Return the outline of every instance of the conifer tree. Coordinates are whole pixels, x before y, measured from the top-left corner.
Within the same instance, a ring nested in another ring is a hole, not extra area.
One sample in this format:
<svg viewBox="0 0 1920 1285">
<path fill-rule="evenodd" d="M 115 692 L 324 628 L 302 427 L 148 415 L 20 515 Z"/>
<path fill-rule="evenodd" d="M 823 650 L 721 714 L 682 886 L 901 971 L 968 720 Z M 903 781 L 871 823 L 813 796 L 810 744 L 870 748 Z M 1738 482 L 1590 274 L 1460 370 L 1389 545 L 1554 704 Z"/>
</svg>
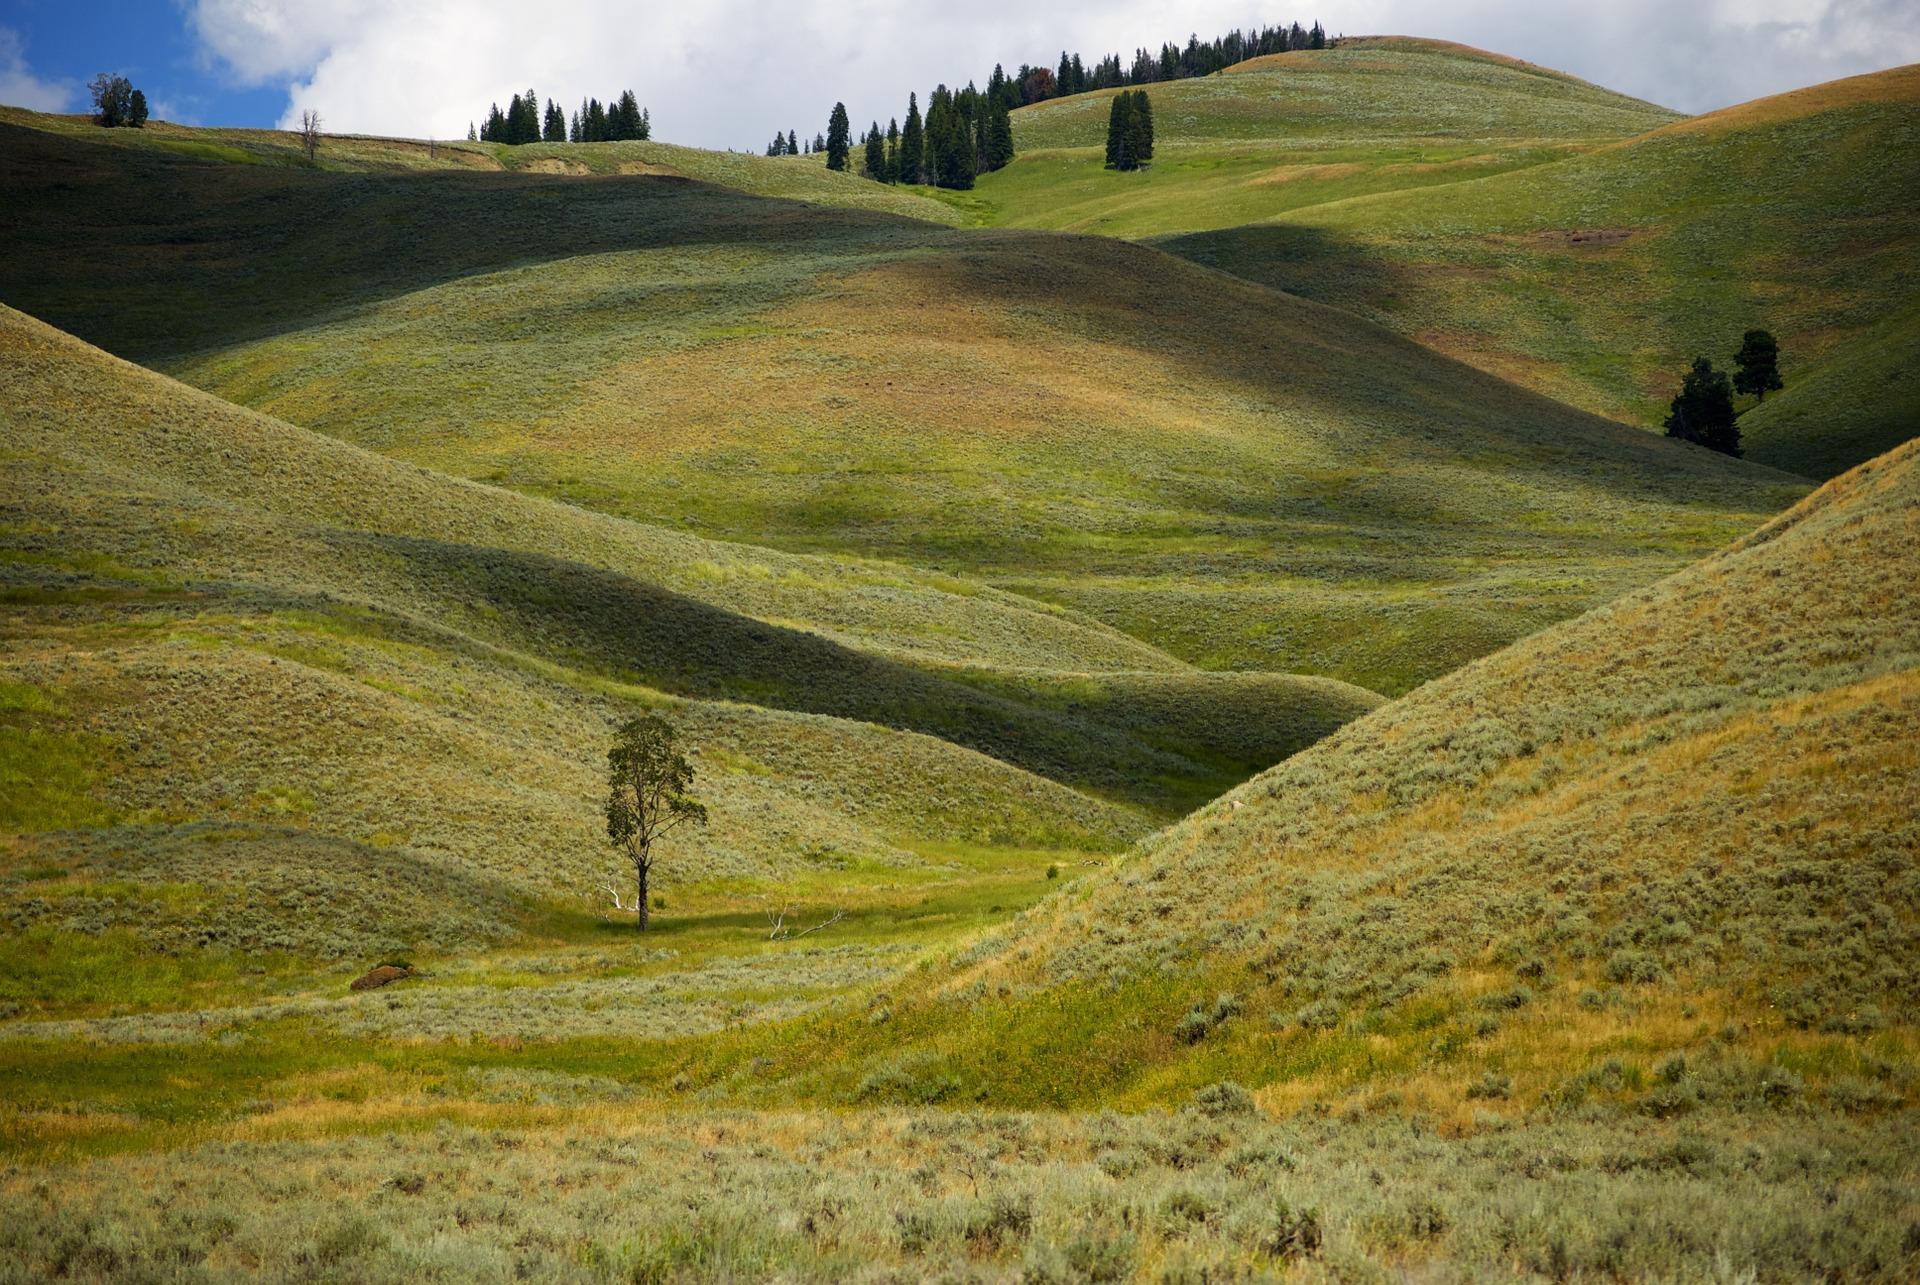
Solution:
<svg viewBox="0 0 1920 1285">
<path fill-rule="evenodd" d="M 126 124 L 134 129 L 143 127 L 149 116 L 148 103 L 143 91 L 136 88 L 132 90 L 129 100 Z"/>
<path fill-rule="evenodd" d="M 613 140 L 636 140 L 643 137 L 641 112 L 632 89 L 623 91 L 615 106 L 608 110 L 608 137 Z"/>
<path fill-rule="evenodd" d="M 554 143 L 567 141 L 567 127 L 564 115 L 556 103 L 549 99 L 546 106 L 543 129 L 543 141 Z"/>
<path fill-rule="evenodd" d="M 1732 456 L 1740 455 L 1740 435 L 1735 419 L 1731 386 L 1727 376 L 1714 368 L 1706 357 L 1698 357 L 1685 378 L 1681 390 L 1672 401 L 1665 427 L 1668 436 L 1692 442 Z"/>
<path fill-rule="evenodd" d="M 590 98 L 588 104 L 588 114 L 583 130 L 587 142 L 609 141 L 607 113 L 599 100 Z"/>
<path fill-rule="evenodd" d="M 1137 165 L 1143 165 L 1151 161 L 1154 151 L 1154 132 L 1151 103 L 1147 90 L 1141 89 L 1132 92 L 1135 101 L 1134 116 L 1133 151 Z"/>
<path fill-rule="evenodd" d="M 887 134 L 885 181 L 889 183 L 897 183 L 899 179 L 900 157 L 900 140 L 901 134 L 897 118 L 891 118 Z"/>
<path fill-rule="evenodd" d="M 790 129 L 787 134 L 786 151 L 788 155 L 799 155 L 800 151 L 798 142 L 797 131 Z"/>
<path fill-rule="evenodd" d="M 1778 370 L 1778 343 L 1767 330 L 1755 329 L 1746 332 L 1740 349 L 1735 357 L 1736 371 L 1733 378 L 1733 386 L 1740 394 L 1756 396 L 1762 403 L 1767 392 L 1780 390 L 1784 386 Z"/>
<path fill-rule="evenodd" d="M 990 120 L 988 156 L 984 167 L 990 170 L 1002 169 L 1014 159 L 1015 152 L 1008 107 L 1004 101 L 995 100 Z"/>
<path fill-rule="evenodd" d="M 884 137 L 876 121 L 872 123 L 864 141 L 864 163 L 867 176 L 876 181 L 883 182 L 887 181 L 886 168 L 886 149 Z"/>
<path fill-rule="evenodd" d="M 844 103 L 836 102 L 831 112 L 826 138 L 827 166 L 830 170 L 841 171 L 846 169 L 850 144 L 850 122 Z"/>
<path fill-rule="evenodd" d="M 923 124 L 916 96 L 910 92 L 909 110 L 901 134 L 897 181 L 909 184 L 919 184 L 922 180 L 925 157 L 925 141 Z"/>
</svg>

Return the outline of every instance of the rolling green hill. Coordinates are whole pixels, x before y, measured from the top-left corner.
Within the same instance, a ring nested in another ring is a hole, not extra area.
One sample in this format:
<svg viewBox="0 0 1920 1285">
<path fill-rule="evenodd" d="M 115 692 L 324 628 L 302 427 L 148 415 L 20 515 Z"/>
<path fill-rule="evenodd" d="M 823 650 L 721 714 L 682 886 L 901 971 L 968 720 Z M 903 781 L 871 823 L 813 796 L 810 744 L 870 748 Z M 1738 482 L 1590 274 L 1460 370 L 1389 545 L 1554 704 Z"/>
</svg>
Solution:
<svg viewBox="0 0 1920 1285">
<path fill-rule="evenodd" d="M 1110 91 L 1070 96 L 1014 112 L 1017 158 L 1011 166 L 981 178 L 969 203 L 980 218 L 1013 226 L 1085 231 L 1137 238 L 1234 227 L 1271 218 L 1282 212 L 1370 193 L 1442 185 L 1538 165 L 1670 123 L 1676 114 L 1539 67 L 1445 42 L 1382 37 L 1349 39 L 1333 50 L 1296 52 L 1250 60 L 1215 76 L 1148 85 L 1156 122 L 1155 163 L 1141 174 L 1119 174 L 1101 168 Z"/>
<path fill-rule="evenodd" d="M 1793 479 L 1647 439 L 1466 370 L 1366 324 L 1120 241 L 1022 232 L 965 232 L 647 176 L 582 180 L 516 175 L 335 175 L 181 162 L 39 134 L 8 154 L 14 220 L 33 253 L 0 266 L 0 298 L 237 402 L 424 466 L 651 523 L 681 523 L 708 536 L 937 567 L 1074 609 L 1201 668 L 1315 673 L 1394 693 L 1683 564 L 1797 496 Z M 288 226 L 277 193 L 298 198 L 308 218 Z M 144 212 L 128 225 L 99 189 Z"/>
<path fill-rule="evenodd" d="M 166 955 L 203 928 L 202 944 L 323 959 L 384 948 L 453 952 L 516 938 L 592 889 L 600 865 L 593 796 L 609 726 L 637 709 L 670 709 L 694 738 L 715 818 L 666 877 L 676 888 L 838 886 L 899 866 L 936 883 L 955 874 L 945 849 L 1102 851 L 1142 833 L 1148 817 L 1273 762 L 1379 702 L 1369 693 L 1324 679 L 1200 674 L 1113 631 L 1063 612 L 938 575 L 719 544 L 433 475 L 226 405 L 8 311 L 0 316 L 0 412 L 6 424 L 4 554 L 7 644 L 0 717 L 8 905 L 34 933 L 9 939 L 10 1003 L 78 1004 L 98 981 L 71 973 L 74 958 Z M 275 888 L 265 905 L 246 899 L 264 881 Z"/>
<path fill-rule="evenodd" d="M 186 127 L 155 120 L 138 130 L 103 130 L 85 116 L 57 116 L 0 105 L 0 124 L 152 156 L 313 171 L 382 174 L 505 172 L 569 176 L 647 175 L 684 178 L 762 196 L 901 215 L 937 222 L 955 222 L 962 216 L 946 203 L 912 191 L 880 187 L 804 158 L 778 159 L 747 153 L 721 152 L 654 141 L 625 141 L 590 145 L 542 144 L 515 146 L 463 141 L 403 139 L 358 135 L 327 135 L 310 163 L 294 133 L 274 130 Z M 4 134 L 8 147 L 32 147 L 37 140 L 10 131 Z"/>
<path fill-rule="evenodd" d="M 1156 243 L 1204 263 L 1369 316 L 1433 348 L 1574 405 L 1634 423 L 1656 425 L 1692 356 L 1705 353 L 1727 368 L 1744 330 L 1760 325 L 1780 336 L 1787 387 L 1814 385 L 1796 414 L 1775 409 L 1754 417 L 1751 457 L 1788 470 L 1826 477 L 1907 440 L 1917 411 L 1913 378 L 1888 379 L 1909 367 L 1899 334 L 1919 288 L 1912 270 L 1920 229 L 1909 194 L 1920 182 L 1920 68 L 1902 68 L 1750 103 L 1547 164 L 1428 189 L 1380 193 L 1275 211 L 1236 227 L 1171 237 Z"/>
<path fill-rule="evenodd" d="M 1067 1103 L 1087 1094 L 1161 1100 L 1214 1080 L 1239 1080 L 1277 1112 L 1379 1098 L 1465 1124 L 1475 1110 L 1559 1109 L 1602 1100 L 1656 1115 L 1812 1093 L 1901 1095 L 1911 1085 L 1920 994 L 1920 826 L 1913 809 L 1920 769 L 1920 442 L 1855 469 L 1733 547 L 1667 580 L 1521 642 L 1386 706 L 1155 836 L 1112 870 L 1029 912 L 1000 943 L 977 949 L 936 985 L 947 996 L 900 1020 L 909 1049 L 837 1074 L 842 1085 L 897 1065 L 903 1092 L 939 1082 L 1002 1100 Z"/>
</svg>

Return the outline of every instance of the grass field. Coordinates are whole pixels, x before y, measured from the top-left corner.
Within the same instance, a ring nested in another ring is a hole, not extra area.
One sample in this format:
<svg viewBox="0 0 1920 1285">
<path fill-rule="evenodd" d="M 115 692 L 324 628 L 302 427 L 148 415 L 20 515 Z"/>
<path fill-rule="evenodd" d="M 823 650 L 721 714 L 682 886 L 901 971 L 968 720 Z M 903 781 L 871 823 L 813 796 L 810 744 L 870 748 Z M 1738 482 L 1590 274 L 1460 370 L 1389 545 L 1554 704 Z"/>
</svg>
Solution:
<svg viewBox="0 0 1920 1285">
<path fill-rule="evenodd" d="M 981 179 L 970 199 L 976 218 L 998 223 L 1139 238 L 1231 228 L 1270 219 L 1286 211 L 1378 192 L 1422 189 L 1541 165 L 1674 122 L 1677 114 L 1549 71 L 1460 46 L 1388 39 L 1350 41 L 1337 49 L 1255 58 L 1214 76 L 1149 85 L 1157 125 L 1154 164 L 1142 173 L 1107 172 L 1102 164 L 1110 91 L 1058 99 L 1015 112 L 1016 163 Z"/>
<path fill-rule="evenodd" d="M 1800 493 L 1793 479 L 1656 442 L 1483 377 L 1363 323 L 1120 241 L 1003 231 L 963 232 L 641 176 L 587 181 L 509 176 L 331 176 L 141 159 L 48 137 L 15 153 L 20 220 L 40 253 L 6 269 L 8 295 L 28 310 L 246 406 L 426 466 L 625 517 L 734 540 L 928 566 L 1081 612 L 1200 668 L 1319 674 L 1392 694 L 1668 571 L 1744 530 Z M 540 224 L 632 231 L 632 247 L 588 239 L 571 257 L 527 256 L 519 231 Z M 135 186 L 150 220 L 135 237 L 96 208 L 75 168 L 99 183 Z M 328 212 L 290 232 L 260 202 L 282 183 Z M 498 218 L 481 211 L 500 182 L 534 184 Z M 124 242 L 124 254 L 78 253 L 96 235 Z M 204 246 L 182 256 L 155 221 Z"/>
<path fill-rule="evenodd" d="M 1909 67 L 1806 90 L 1689 121 L 1540 69 L 1434 41 L 1370 40 L 1248 63 L 1215 77 L 1153 86 L 1159 137 L 1153 167 L 1134 175 L 1099 168 L 1106 94 L 1057 100 L 1015 113 L 1021 158 L 980 183 L 972 202 L 977 220 L 1090 231 L 1145 240 L 1210 266 L 1362 314 L 1437 350 L 1558 400 L 1632 424 L 1656 426 L 1690 359 L 1704 352 L 1726 368 L 1744 330 L 1763 325 L 1781 337 L 1785 378 L 1800 409 L 1754 416 L 1750 456 L 1790 471 L 1828 477 L 1906 440 L 1919 409 L 1902 347 L 1915 289 L 1910 265 L 1920 233 L 1907 194 L 1919 181 L 1920 73 Z"/>
</svg>

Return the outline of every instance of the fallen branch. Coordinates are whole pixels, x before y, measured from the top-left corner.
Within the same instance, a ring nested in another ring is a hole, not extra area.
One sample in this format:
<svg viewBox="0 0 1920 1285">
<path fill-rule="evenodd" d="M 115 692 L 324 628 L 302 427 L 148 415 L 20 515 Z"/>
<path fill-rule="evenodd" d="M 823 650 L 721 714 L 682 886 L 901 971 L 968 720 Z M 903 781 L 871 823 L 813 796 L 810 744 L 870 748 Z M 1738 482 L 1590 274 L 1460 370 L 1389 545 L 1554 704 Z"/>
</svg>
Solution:
<svg viewBox="0 0 1920 1285">
<path fill-rule="evenodd" d="M 765 912 L 770 926 L 769 940 L 794 940 L 829 927 L 845 918 L 848 912 L 843 909 L 837 910 L 828 918 L 814 925 L 795 932 L 789 931 L 786 927 L 787 908 L 783 907 L 776 911 L 770 909 Z"/>
</svg>

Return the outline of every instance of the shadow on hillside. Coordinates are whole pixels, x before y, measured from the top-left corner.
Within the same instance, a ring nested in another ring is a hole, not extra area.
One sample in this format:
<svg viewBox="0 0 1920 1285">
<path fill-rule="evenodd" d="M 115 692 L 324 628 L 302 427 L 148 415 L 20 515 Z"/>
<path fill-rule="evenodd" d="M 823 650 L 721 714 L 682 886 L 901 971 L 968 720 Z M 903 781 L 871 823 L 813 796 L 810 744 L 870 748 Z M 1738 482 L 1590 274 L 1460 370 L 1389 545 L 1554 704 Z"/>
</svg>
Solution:
<svg viewBox="0 0 1920 1285">
<path fill-rule="evenodd" d="M 329 313 L 483 272 L 593 253 L 744 241 L 760 246 L 852 238 L 925 237 L 937 230 L 907 217 L 756 196 L 679 177 L 651 175 L 586 178 L 504 172 L 350 173 L 202 161 L 138 147 L 90 142 L 0 123 L 0 218 L 9 250 L 0 259 L 0 301 L 129 359 L 152 362 L 313 324 Z"/>
<path fill-rule="evenodd" d="M 1390 264 L 1358 244 L 1320 228 L 1279 224 L 1259 224 L 1153 239 L 1147 243 L 1192 262 L 1319 303 L 1366 314 L 1389 308 L 1406 294 L 1413 281 L 1411 274 Z"/>
<path fill-rule="evenodd" d="M 617 676 L 676 694 L 842 717 L 935 736 L 1055 780 L 1115 792 L 1159 789 L 1165 778 L 1206 775 L 1203 768 L 1102 725 L 1061 715 L 847 647 L 812 633 L 759 621 L 614 572 L 529 552 L 387 535 L 338 536 L 366 551 L 348 556 L 398 568 L 416 589 L 465 617 L 461 627 L 509 646 L 536 652 L 583 670 Z"/>
</svg>

